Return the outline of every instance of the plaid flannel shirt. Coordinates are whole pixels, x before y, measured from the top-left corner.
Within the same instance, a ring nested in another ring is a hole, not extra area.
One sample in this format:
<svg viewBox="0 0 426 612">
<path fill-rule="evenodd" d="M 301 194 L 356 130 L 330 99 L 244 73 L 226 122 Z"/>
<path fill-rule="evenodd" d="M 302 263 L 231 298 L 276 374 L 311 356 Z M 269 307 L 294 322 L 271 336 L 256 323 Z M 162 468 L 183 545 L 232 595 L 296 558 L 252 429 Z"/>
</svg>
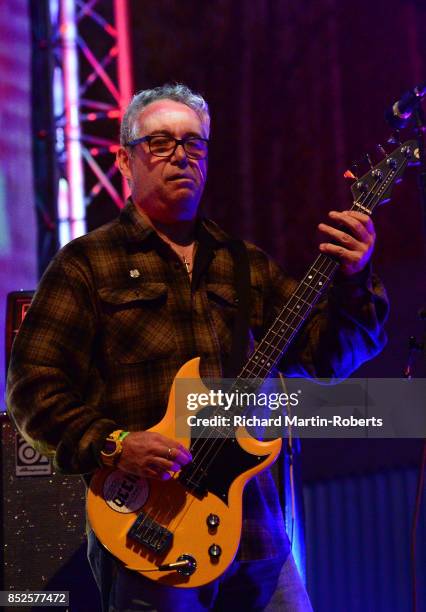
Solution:
<svg viewBox="0 0 426 612">
<path fill-rule="evenodd" d="M 181 364 L 196 356 L 201 356 L 201 376 L 221 376 L 221 366 L 230 349 L 236 304 L 232 258 L 227 247 L 228 236 L 214 223 L 205 219 L 198 222 L 196 264 L 199 282 L 192 286 L 185 268 L 174 252 L 163 243 L 130 201 L 116 220 L 68 244 L 55 256 L 44 275 L 14 343 L 8 377 L 8 409 L 22 434 L 44 453 L 54 454 L 56 468 L 65 473 L 90 473 L 99 466 L 99 453 L 106 435 L 115 429 L 144 430 L 156 424 L 164 415 L 171 383 Z M 363 361 L 379 352 L 386 340 L 382 325 L 387 315 L 387 302 L 383 286 L 368 272 L 353 279 L 341 279 L 329 290 L 328 297 L 317 306 L 281 365 L 284 373 L 294 376 L 323 377 L 346 377 Z M 289 550 L 277 492 L 269 470 L 249 482 L 244 493 L 243 533 L 239 555 L 242 560 L 272 557 Z M 296 286 L 263 251 L 247 243 L 250 264 L 251 350 L 275 315 Z"/>
</svg>

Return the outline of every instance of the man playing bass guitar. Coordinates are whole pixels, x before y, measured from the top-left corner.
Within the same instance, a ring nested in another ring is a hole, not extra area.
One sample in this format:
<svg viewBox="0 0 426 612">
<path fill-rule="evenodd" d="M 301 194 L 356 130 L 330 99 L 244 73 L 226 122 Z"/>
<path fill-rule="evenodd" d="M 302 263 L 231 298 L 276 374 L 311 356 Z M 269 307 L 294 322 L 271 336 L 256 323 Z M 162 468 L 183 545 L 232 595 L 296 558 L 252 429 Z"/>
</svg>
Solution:
<svg viewBox="0 0 426 612">
<path fill-rule="evenodd" d="M 42 451 L 54 455 L 56 468 L 65 473 L 90 474 L 102 466 L 115 467 L 134 476 L 166 482 L 192 461 L 190 450 L 173 438 L 148 430 L 164 416 L 170 387 L 179 368 L 191 358 L 201 357 L 201 376 L 221 377 L 231 351 L 237 306 L 235 264 L 230 237 L 212 221 L 199 215 L 200 202 L 206 180 L 210 118 L 207 104 L 201 96 L 179 83 L 139 92 L 130 103 L 122 123 L 118 165 L 131 190 L 131 198 L 116 220 L 66 245 L 54 258 L 42 279 L 14 344 L 8 380 L 8 408 L 20 431 Z M 273 609 L 305 612 L 312 609 L 291 555 L 276 488 L 268 469 L 251 479 L 244 490 L 241 539 L 236 558 L 218 579 L 195 588 L 179 588 L 151 580 L 126 567 L 101 545 L 92 531 L 89 535 L 89 557 L 102 597 L 104 610 L 250 610 Z M 340 268 L 326 297 L 317 304 L 279 367 L 288 376 L 340 378 L 350 375 L 361 363 L 377 354 L 385 344 L 383 325 L 388 312 L 384 288 L 370 272 L 369 263 L 376 238 L 370 215 L 354 211 L 330 212 L 328 221 L 319 227 L 324 237 L 319 250 L 338 259 Z M 296 285 L 262 250 L 245 242 L 250 278 L 250 352 L 262 336 L 278 311 Z"/>
</svg>

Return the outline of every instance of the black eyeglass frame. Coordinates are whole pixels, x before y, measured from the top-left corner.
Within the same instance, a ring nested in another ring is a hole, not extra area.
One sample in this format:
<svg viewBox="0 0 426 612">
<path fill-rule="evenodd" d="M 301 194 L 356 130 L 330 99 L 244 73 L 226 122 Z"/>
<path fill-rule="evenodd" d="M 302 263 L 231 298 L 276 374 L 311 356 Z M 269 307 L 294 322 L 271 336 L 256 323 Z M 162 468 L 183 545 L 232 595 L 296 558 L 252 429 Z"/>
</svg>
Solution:
<svg viewBox="0 0 426 612">
<path fill-rule="evenodd" d="M 208 151 L 206 151 L 206 155 L 202 157 L 195 157 L 189 153 L 186 149 L 185 145 L 188 141 L 195 140 L 202 141 L 208 144 L 210 140 L 205 138 L 196 136 L 190 136 L 186 138 L 182 139 L 178 139 L 170 135 L 155 134 L 151 135 L 147 135 L 143 137 L 135 139 L 123 145 L 132 147 L 144 142 L 148 142 L 149 149 L 151 154 L 157 157 L 164 158 L 172 156 L 175 152 L 178 146 L 182 146 L 187 156 L 192 159 L 206 159 L 208 155 Z M 151 150 L 151 140 L 160 136 L 166 137 L 170 139 L 175 141 L 175 145 L 171 151 L 165 155 L 159 155 Z"/>
</svg>

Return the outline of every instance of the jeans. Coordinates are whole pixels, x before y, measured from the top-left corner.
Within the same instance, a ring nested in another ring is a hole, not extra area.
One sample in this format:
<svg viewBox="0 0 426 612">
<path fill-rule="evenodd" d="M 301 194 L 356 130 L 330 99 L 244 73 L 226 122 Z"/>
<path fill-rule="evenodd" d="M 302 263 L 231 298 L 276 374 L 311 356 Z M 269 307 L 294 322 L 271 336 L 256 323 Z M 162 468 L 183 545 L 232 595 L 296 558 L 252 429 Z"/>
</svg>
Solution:
<svg viewBox="0 0 426 612">
<path fill-rule="evenodd" d="M 101 592 L 103 612 L 188 612 L 204 612 L 210 610 L 216 612 L 227 612 L 241 609 L 247 612 L 312 612 L 311 605 L 291 554 L 286 558 L 276 558 L 246 562 L 234 561 L 220 578 L 202 587 L 194 588 L 179 588 L 159 585 L 135 572 L 126 569 L 106 551 L 91 531 L 89 535 L 88 558 L 98 586 Z"/>
</svg>

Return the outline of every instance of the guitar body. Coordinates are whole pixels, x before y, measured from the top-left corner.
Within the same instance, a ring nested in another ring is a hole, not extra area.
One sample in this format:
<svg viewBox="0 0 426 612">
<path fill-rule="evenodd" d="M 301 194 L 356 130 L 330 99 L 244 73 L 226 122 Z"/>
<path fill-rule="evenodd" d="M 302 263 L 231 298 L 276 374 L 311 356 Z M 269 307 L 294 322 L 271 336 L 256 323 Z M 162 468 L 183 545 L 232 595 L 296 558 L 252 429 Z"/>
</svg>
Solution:
<svg viewBox="0 0 426 612">
<path fill-rule="evenodd" d="M 160 583 L 186 588 L 204 585 L 219 577 L 233 561 L 239 545 L 242 523 L 242 496 L 245 485 L 254 476 L 274 463 L 281 449 L 281 440 L 259 441 L 250 437 L 243 428 L 234 438 L 227 439 L 209 463 L 208 476 L 204 479 L 202 493 L 193 492 L 175 477 L 168 481 L 139 478 L 117 470 L 106 469 L 98 470 L 93 476 L 88 494 L 87 509 L 90 523 L 97 537 L 107 549 L 130 569 Z M 162 421 L 150 430 L 177 440 L 188 449 L 191 445 L 191 431 L 188 425 L 186 437 L 176 437 L 176 380 L 191 379 L 191 393 L 208 393 L 199 376 L 199 357 L 184 364 L 177 374 L 171 389 L 167 411 Z M 175 570 L 159 570 L 158 566 L 173 563 L 181 559 L 195 561 L 196 567 L 189 576 Z M 207 524 L 210 516 L 210 522 L 219 521 L 218 525 Z M 192 457 L 197 462 L 197 452 Z M 184 431 L 181 423 L 179 430 Z"/>
</svg>

